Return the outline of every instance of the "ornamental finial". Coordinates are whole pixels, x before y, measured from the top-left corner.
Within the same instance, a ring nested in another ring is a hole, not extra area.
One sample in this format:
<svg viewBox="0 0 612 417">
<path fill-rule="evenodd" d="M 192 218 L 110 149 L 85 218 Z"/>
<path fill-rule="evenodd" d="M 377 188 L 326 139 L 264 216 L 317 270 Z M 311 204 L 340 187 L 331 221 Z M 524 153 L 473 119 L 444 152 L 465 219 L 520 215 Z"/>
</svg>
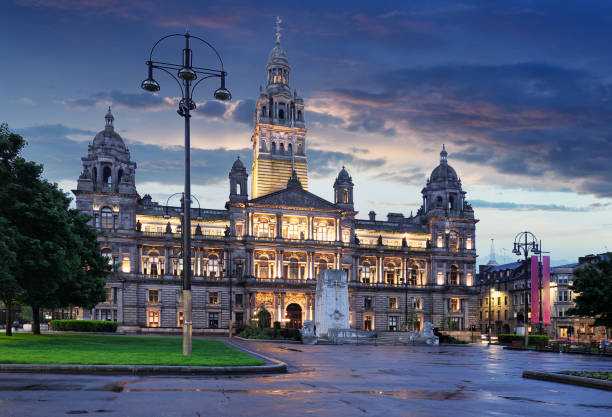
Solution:
<svg viewBox="0 0 612 417">
<path fill-rule="evenodd" d="M 276 44 L 279 45 L 280 45 L 281 32 L 281 28 L 280 24 L 282 23 L 282 19 L 278 16 L 276 18 L 276 26 L 275 24 L 276 31 L 276 35 L 275 33 L 276 39 Z"/>
</svg>

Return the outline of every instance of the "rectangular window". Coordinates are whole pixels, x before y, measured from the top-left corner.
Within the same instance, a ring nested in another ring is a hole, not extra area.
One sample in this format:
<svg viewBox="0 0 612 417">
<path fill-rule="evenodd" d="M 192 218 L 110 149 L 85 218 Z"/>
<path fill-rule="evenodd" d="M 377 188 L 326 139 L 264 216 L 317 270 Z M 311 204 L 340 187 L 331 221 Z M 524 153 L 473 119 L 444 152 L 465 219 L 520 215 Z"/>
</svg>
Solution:
<svg viewBox="0 0 612 417">
<path fill-rule="evenodd" d="M 373 329 L 373 317 L 370 315 L 366 315 L 364 318 L 364 330 L 368 331 L 372 331 Z"/>
<path fill-rule="evenodd" d="M 107 303 L 112 303 L 113 299 L 112 298 L 112 290 L 114 290 L 110 287 L 105 287 L 106 298 L 105 301 Z"/>
<path fill-rule="evenodd" d="M 389 309 L 397 309 L 398 307 L 398 298 L 396 297 L 389 297 Z"/>
<path fill-rule="evenodd" d="M 372 309 L 372 297 L 370 296 L 365 296 L 364 299 L 364 308 L 365 310 L 369 310 Z"/>
<path fill-rule="evenodd" d="M 148 310 L 147 315 L 147 326 L 150 327 L 159 327 L 160 319 L 160 312 L 156 310 Z"/>
<path fill-rule="evenodd" d="M 219 313 L 217 312 L 209 312 L 208 316 L 209 318 L 209 328 L 219 328 Z"/>
<path fill-rule="evenodd" d="M 148 299 L 148 304 L 159 304 L 159 290 L 148 290 L 147 301 Z"/>
<path fill-rule="evenodd" d="M 398 329 L 398 317 L 396 316 L 389 316 L 389 331 L 397 331 Z"/>
<path fill-rule="evenodd" d="M 508 296 L 504 296 L 504 305 L 506 305 L 507 307 L 508 303 Z"/>
<path fill-rule="evenodd" d="M 178 327 L 182 328 L 183 326 L 184 320 L 184 316 L 183 311 L 178 311 L 177 314 L 177 323 Z"/>
<path fill-rule="evenodd" d="M 458 298 L 450 298 L 450 305 L 451 311 L 456 312 L 460 311 L 460 299 Z"/>
<path fill-rule="evenodd" d="M 235 306 L 238 307 L 242 307 L 243 303 L 243 294 L 235 294 Z"/>
<path fill-rule="evenodd" d="M 504 318 L 506 321 L 508 317 L 508 313 L 507 315 L 508 311 L 506 310 L 504 310 Z"/>
<path fill-rule="evenodd" d="M 483 318 L 483 312 L 481 311 L 479 312 L 480 320 L 484 319 Z"/>
<path fill-rule="evenodd" d="M 422 298 L 420 297 L 415 297 L 413 301 L 413 306 L 415 310 L 422 310 Z"/>
<path fill-rule="evenodd" d="M 109 309 L 101 309 L 100 312 L 100 320 L 109 321 L 113 321 L 113 314 L 112 316 L 113 310 Z"/>
<path fill-rule="evenodd" d="M 513 305 L 517 305 L 517 295 L 515 295 L 517 294 L 513 295 Z"/>
<path fill-rule="evenodd" d="M 122 260 L 122 272 L 125 273 L 131 273 L 130 260 L 128 256 L 124 256 Z"/>
<path fill-rule="evenodd" d="M 244 325 L 244 317 L 242 312 L 236 312 L 235 315 L 235 327 L 238 328 L 242 328 Z"/>
<path fill-rule="evenodd" d="M 219 303 L 219 301 L 218 292 L 209 292 L 209 304 L 212 305 L 218 305 Z"/>
</svg>

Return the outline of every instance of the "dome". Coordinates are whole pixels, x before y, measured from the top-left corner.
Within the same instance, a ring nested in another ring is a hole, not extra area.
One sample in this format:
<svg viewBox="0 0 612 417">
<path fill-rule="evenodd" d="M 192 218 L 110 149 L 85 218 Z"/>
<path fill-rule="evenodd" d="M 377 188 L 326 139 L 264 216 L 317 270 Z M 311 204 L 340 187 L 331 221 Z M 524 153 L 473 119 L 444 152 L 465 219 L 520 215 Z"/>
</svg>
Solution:
<svg viewBox="0 0 612 417">
<path fill-rule="evenodd" d="M 99 147 L 104 146 L 117 148 L 123 151 L 127 150 L 124 142 L 122 138 L 118 133 L 114 131 L 114 118 L 109 107 L 107 114 L 105 116 L 106 124 L 105 129 L 96 134 L 93 141 L 93 147 Z"/>
<path fill-rule="evenodd" d="M 343 166 L 337 177 L 337 181 L 351 181 L 351 178 L 344 166 Z"/>
<path fill-rule="evenodd" d="M 440 163 L 432 172 L 430 176 L 430 182 L 455 182 L 459 180 L 459 178 L 454 168 L 448 165 L 447 158 L 448 154 L 445 148 L 445 145 L 443 145 L 443 149 L 440 153 Z"/>
<path fill-rule="evenodd" d="M 269 56 L 268 65 L 282 65 L 289 66 L 288 59 L 285 51 L 281 48 L 280 43 L 277 43 L 271 51 Z"/>
<path fill-rule="evenodd" d="M 231 171 L 246 171 L 246 169 L 239 156 L 238 157 L 234 163 L 233 163 Z"/>
</svg>

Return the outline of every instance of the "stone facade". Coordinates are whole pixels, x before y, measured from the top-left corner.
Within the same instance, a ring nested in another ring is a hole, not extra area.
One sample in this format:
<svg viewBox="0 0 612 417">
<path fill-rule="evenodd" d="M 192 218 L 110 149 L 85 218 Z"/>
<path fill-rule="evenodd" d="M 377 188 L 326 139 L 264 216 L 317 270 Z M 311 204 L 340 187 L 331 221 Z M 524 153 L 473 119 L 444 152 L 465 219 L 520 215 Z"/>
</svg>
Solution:
<svg viewBox="0 0 612 417">
<path fill-rule="evenodd" d="M 285 107 L 292 115 L 282 120 L 276 113 L 262 112 L 264 103 L 271 103 L 261 95 L 255 112 L 254 157 L 255 186 L 271 175 L 276 189 L 259 190 L 254 198 L 249 198 L 247 170 L 239 159 L 232 166 L 229 175 L 229 197 L 224 209 L 192 209 L 193 326 L 195 332 L 227 330 L 231 318 L 237 327 L 250 321 L 259 306 L 265 305 L 274 320 L 291 327 L 301 327 L 303 320 L 315 320 L 315 283 L 319 272 L 329 269 L 344 270 L 348 281 L 350 327 L 355 329 L 376 330 L 399 330 L 403 322 L 406 302 L 420 325 L 427 320 L 442 328 L 466 329 L 477 322 L 477 295 L 475 285 L 475 218 L 457 174 L 448 163 L 445 148 L 440 154 L 440 161 L 422 191 L 423 204 L 415 216 L 389 212 L 387 220 L 378 220 L 372 211 L 367 219 L 357 219 L 353 201 L 354 184 L 347 170 L 342 167 L 333 185 L 333 202 L 306 191 L 307 170 L 299 171 L 298 162 L 306 163 L 306 149 L 300 131 L 305 134 L 303 101 L 295 95 L 286 97 Z M 92 216 L 92 225 L 106 232 L 100 236 L 101 250 L 117 268 L 108 279 L 108 301 L 98 305 L 93 313 L 96 318 L 115 320 L 134 329 L 152 328 L 178 329 L 182 323 L 181 298 L 181 208 L 161 205 L 137 193 L 134 178 L 136 168 L 120 136 L 114 131 L 113 118 L 109 111 L 106 128 L 96 136 L 83 163 L 83 171 L 75 192 L 78 209 Z M 257 169 L 262 157 L 263 138 L 261 131 L 293 129 L 290 153 L 273 156 L 289 164 L 289 178 Z M 268 66 L 268 77 L 289 77 L 282 51 L 277 43 Z M 285 94 L 287 79 L 269 78 L 269 87 Z"/>
</svg>

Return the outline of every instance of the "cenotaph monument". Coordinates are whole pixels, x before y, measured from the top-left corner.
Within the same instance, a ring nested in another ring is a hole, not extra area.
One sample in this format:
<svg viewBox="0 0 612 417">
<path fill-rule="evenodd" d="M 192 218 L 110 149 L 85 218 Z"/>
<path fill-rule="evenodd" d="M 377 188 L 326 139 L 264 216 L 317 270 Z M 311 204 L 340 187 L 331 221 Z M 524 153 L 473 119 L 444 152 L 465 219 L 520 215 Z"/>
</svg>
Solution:
<svg viewBox="0 0 612 417">
<path fill-rule="evenodd" d="M 349 329 L 349 305 L 347 275 L 345 271 L 339 270 L 325 270 L 318 274 L 317 278 L 315 298 L 315 331 L 317 337 L 327 337 L 329 329 Z"/>
</svg>

